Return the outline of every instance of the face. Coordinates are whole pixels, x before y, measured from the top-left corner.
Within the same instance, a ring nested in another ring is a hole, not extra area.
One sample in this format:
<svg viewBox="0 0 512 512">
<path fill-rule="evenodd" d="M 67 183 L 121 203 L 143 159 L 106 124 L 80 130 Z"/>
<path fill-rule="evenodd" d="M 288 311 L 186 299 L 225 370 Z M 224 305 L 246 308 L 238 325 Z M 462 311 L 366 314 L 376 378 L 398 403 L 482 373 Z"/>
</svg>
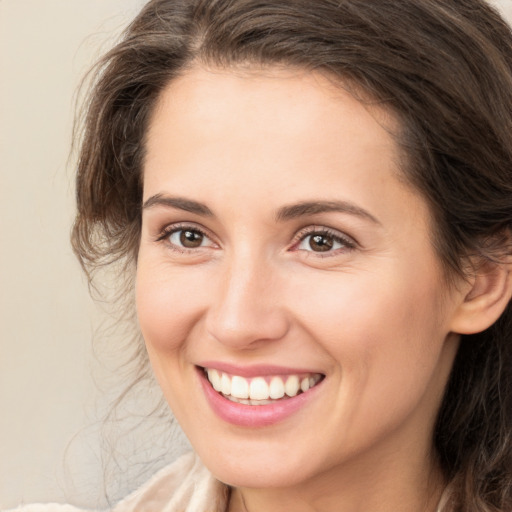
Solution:
<svg viewBox="0 0 512 512">
<path fill-rule="evenodd" d="M 429 238 L 430 220 L 426 202 L 399 179 L 399 151 L 388 129 L 395 123 L 385 112 L 370 109 L 320 75 L 268 70 L 254 73 L 196 69 L 173 81 L 163 92 L 149 127 L 144 175 L 144 208 L 137 276 L 137 305 L 140 325 L 156 377 L 174 413 L 202 460 L 219 479 L 234 486 L 291 486 L 310 481 L 321 475 L 415 462 L 424 464 L 430 450 L 433 424 L 456 349 L 456 337 L 449 332 L 456 301 L 446 283 Z"/>
</svg>

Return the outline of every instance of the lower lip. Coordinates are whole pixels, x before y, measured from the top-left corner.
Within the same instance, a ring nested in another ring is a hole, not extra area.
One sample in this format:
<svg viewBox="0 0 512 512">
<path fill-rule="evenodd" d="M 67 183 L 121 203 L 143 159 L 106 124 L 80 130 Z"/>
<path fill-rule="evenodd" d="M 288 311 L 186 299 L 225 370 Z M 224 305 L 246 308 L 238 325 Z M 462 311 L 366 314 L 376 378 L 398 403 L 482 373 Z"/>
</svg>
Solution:
<svg viewBox="0 0 512 512">
<path fill-rule="evenodd" d="M 290 398 L 277 401 L 271 404 L 254 406 L 233 402 L 214 390 L 207 378 L 202 369 L 198 368 L 199 375 L 201 384 L 209 404 L 215 413 L 223 420 L 233 425 L 258 428 L 273 425 L 287 418 L 304 407 L 317 395 L 318 389 L 322 385 L 322 381 L 306 392 L 300 394 Z"/>
</svg>

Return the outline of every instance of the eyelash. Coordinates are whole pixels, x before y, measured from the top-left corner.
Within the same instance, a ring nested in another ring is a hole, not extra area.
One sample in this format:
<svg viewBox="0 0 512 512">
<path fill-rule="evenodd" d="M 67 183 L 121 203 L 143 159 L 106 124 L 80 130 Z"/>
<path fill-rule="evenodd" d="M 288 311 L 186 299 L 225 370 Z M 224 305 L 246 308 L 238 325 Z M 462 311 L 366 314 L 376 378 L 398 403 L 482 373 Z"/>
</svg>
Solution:
<svg viewBox="0 0 512 512">
<path fill-rule="evenodd" d="M 327 257 L 337 255 L 341 252 L 348 252 L 353 250 L 357 247 L 357 243 L 349 237 L 343 235 L 339 232 L 326 227 L 314 226 L 310 226 L 299 231 L 294 238 L 295 241 L 292 243 L 291 250 L 298 251 L 303 251 L 309 253 L 314 254 L 318 257 Z M 189 231 L 197 233 L 211 241 L 214 244 L 212 237 L 205 230 L 198 226 L 193 224 L 174 224 L 164 228 L 158 236 L 156 242 L 166 242 L 168 247 L 172 250 L 181 253 L 186 253 L 193 252 L 202 247 L 192 248 L 183 247 L 171 242 L 169 239 L 172 235 L 181 231 Z M 344 247 L 323 252 L 321 251 L 309 251 L 299 248 L 300 244 L 313 235 L 321 236 L 330 238 L 335 242 Z"/>
<path fill-rule="evenodd" d="M 172 243 L 169 239 L 172 235 L 181 231 L 188 231 L 200 234 L 201 235 L 214 243 L 211 236 L 205 230 L 198 226 L 193 224 L 174 224 L 164 228 L 161 232 L 156 239 L 157 242 L 165 242 L 169 249 L 181 253 L 188 253 L 197 251 L 198 248 L 189 248 L 180 246 Z"/>
<path fill-rule="evenodd" d="M 311 226 L 299 231 L 296 236 L 297 241 L 292 245 L 292 249 L 299 251 L 300 250 L 304 250 L 305 252 L 313 254 L 317 257 L 328 257 L 338 255 L 342 252 L 349 252 L 353 250 L 357 247 L 357 243 L 351 238 L 335 230 L 321 226 Z M 323 252 L 319 251 L 307 251 L 303 249 L 299 249 L 300 244 L 304 242 L 309 237 L 311 237 L 315 235 L 331 238 L 336 243 L 337 243 L 344 247 Z"/>
</svg>

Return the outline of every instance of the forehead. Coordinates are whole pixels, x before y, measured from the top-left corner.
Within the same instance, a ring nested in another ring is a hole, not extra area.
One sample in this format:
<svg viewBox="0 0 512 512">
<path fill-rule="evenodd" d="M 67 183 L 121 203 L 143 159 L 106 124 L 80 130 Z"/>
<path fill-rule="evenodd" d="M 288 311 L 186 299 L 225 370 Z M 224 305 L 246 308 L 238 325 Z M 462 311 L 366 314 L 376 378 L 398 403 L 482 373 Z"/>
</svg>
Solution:
<svg viewBox="0 0 512 512">
<path fill-rule="evenodd" d="M 265 111 L 270 119 L 271 115 L 279 116 L 280 110 L 271 112 L 265 109 L 269 102 L 280 103 L 283 108 L 294 114 L 295 122 L 313 116 L 317 117 L 326 111 L 330 111 L 335 107 L 342 108 L 348 114 L 363 111 L 387 132 L 397 133 L 400 127 L 398 121 L 390 109 L 378 102 L 352 80 L 341 80 L 327 73 L 311 71 L 290 67 L 247 67 L 217 68 L 197 66 L 191 68 L 168 84 L 159 95 L 152 121 L 164 110 L 172 110 L 179 114 L 194 115 L 201 107 L 202 121 L 207 121 L 209 113 L 214 119 L 221 115 L 225 117 L 233 107 L 243 107 L 247 114 L 252 111 L 261 115 Z M 265 129 L 272 129 L 267 123 Z M 261 116 L 261 122 L 267 121 Z"/>
<path fill-rule="evenodd" d="M 302 70 L 277 68 L 253 69 L 208 69 L 197 67 L 171 82 L 160 95 L 150 123 L 147 144 L 146 171 L 166 166 L 186 153 L 190 156 L 210 158 L 222 147 L 225 159 L 235 155 L 237 147 L 250 151 L 250 161 L 256 165 L 265 165 L 264 158 L 271 155 L 272 159 L 303 160 L 313 158 L 311 173 L 322 164 L 322 157 L 330 158 L 337 139 L 344 145 L 345 159 L 353 158 L 357 149 L 360 157 L 365 154 L 370 157 L 380 154 L 381 166 L 386 156 L 390 167 L 398 173 L 401 154 L 392 134 L 398 130 L 398 123 L 389 111 L 374 104 L 356 91 L 358 99 L 342 85 L 319 73 L 306 72 Z"/>
</svg>

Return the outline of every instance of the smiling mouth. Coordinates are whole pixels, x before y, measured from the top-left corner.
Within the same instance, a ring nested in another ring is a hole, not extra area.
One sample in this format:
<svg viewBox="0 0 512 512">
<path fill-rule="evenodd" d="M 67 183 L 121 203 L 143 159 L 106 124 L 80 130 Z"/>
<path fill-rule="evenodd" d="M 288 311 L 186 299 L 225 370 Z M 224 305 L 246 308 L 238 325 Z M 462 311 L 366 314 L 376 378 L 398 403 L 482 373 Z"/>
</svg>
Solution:
<svg viewBox="0 0 512 512">
<path fill-rule="evenodd" d="M 210 368 L 202 368 L 213 389 L 230 401 L 246 405 L 266 405 L 289 399 L 306 392 L 314 387 L 323 380 L 324 375 L 317 373 L 265 376 L 258 376 L 251 378 L 228 374 L 219 370 Z"/>
</svg>

